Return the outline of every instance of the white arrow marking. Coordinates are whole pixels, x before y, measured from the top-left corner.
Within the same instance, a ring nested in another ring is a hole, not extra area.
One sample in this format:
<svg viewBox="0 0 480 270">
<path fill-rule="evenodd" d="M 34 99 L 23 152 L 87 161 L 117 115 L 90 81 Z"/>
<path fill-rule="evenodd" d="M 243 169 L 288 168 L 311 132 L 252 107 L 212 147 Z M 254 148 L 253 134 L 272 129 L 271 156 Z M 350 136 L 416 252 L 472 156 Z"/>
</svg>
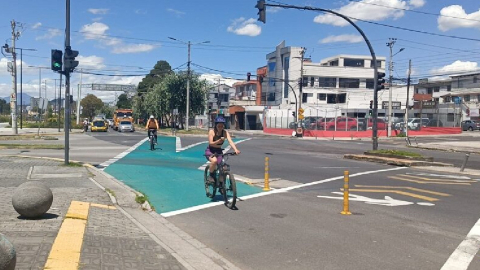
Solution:
<svg viewBox="0 0 480 270">
<path fill-rule="evenodd" d="M 392 198 L 388 196 L 385 196 L 385 199 L 376 199 L 358 195 L 355 195 L 350 193 L 349 196 L 349 200 L 354 201 L 360 201 L 369 204 L 388 206 L 402 206 L 415 204 L 413 202 L 398 200 Z M 324 196 L 316 196 L 320 198 L 336 199 L 343 200 L 343 196 L 342 197 Z M 343 195 L 343 193 L 344 192 L 331 192 L 339 195 Z"/>
</svg>

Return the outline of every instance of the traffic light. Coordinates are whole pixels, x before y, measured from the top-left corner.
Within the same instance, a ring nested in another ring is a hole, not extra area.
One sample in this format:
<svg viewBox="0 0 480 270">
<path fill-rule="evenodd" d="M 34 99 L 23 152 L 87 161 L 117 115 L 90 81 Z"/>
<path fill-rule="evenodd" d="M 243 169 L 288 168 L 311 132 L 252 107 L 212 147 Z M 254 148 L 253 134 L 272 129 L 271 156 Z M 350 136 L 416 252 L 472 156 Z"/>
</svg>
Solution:
<svg viewBox="0 0 480 270">
<path fill-rule="evenodd" d="M 303 108 L 299 108 L 298 111 L 298 118 L 299 120 L 303 120 L 304 118 L 304 114 L 303 116 L 304 110 Z"/>
<path fill-rule="evenodd" d="M 294 110 L 292 113 L 293 118 L 294 117 L 296 117 L 296 112 Z"/>
<path fill-rule="evenodd" d="M 373 113 L 373 100 L 371 100 L 370 103 L 369 109 L 370 107 L 369 112 L 370 117 Z"/>
<path fill-rule="evenodd" d="M 258 0 L 256 6 L 254 7 L 258 8 L 258 21 L 260 21 L 264 23 L 266 23 L 266 12 L 265 1 L 263 0 Z"/>
<path fill-rule="evenodd" d="M 249 71 L 247 74 L 247 81 L 250 81 L 251 74 Z"/>
<path fill-rule="evenodd" d="M 64 68 L 66 72 L 73 72 L 76 67 L 78 66 L 79 62 L 77 61 L 75 61 L 75 57 L 77 57 L 79 53 L 78 51 L 71 50 L 70 46 L 65 49 L 64 62 Z"/>
<path fill-rule="evenodd" d="M 72 104 L 74 102 L 73 97 L 73 95 L 71 95 L 70 94 L 69 99 L 70 104 Z"/>
<path fill-rule="evenodd" d="M 384 84 L 385 82 L 385 78 L 384 80 L 385 74 L 384 72 L 377 72 L 377 90 L 381 90 L 385 88 Z"/>
<path fill-rule="evenodd" d="M 62 60 L 63 52 L 60 50 L 51 49 L 51 69 L 54 71 L 62 71 Z"/>
</svg>

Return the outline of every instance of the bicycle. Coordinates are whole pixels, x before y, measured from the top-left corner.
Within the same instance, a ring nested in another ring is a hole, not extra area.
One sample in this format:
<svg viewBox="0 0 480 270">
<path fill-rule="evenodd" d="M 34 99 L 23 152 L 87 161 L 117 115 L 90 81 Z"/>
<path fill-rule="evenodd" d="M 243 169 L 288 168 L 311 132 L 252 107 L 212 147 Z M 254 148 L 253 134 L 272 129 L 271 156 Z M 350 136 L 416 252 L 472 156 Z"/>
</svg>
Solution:
<svg viewBox="0 0 480 270">
<path fill-rule="evenodd" d="M 236 182 L 232 173 L 230 173 L 230 166 L 226 162 L 229 156 L 237 155 L 233 152 L 228 153 L 220 154 L 214 154 L 215 157 L 222 155 L 223 157 L 221 163 L 217 165 L 217 168 L 215 172 L 214 182 L 209 181 L 210 171 L 210 165 L 207 165 L 204 172 L 204 181 L 206 193 L 207 197 L 211 198 L 215 197 L 217 190 L 223 195 L 224 203 L 228 208 L 232 209 L 235 207 L 237 196 Z"/>
<path fill-rule="evenodd" d="M 150 149 L 151 151 L 155 150 L 155 146 L 156 142 L 154 134 L 154 130 L 156 129 L 150 129 L 148 130 L 150 145 Z"/>
</svg>

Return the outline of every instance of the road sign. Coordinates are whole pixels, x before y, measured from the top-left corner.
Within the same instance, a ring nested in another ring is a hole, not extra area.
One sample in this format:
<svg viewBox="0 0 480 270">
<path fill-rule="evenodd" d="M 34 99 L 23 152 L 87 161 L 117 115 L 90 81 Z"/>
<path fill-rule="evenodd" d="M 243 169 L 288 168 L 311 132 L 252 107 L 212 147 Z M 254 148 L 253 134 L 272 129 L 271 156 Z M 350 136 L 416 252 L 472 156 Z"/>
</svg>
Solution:
<svg viewBox="0 0 480 270">
<path fill-rule="evenodd" d="M 400 110 L 401 108 L 401 102 L 396 101 L 392 101 L 392 109 L 396 109 Z M 386 101 L 383 101 L 382 104 L 382 109 L 388 109 L 388 103 L 390 102 Z"/>
</svg>

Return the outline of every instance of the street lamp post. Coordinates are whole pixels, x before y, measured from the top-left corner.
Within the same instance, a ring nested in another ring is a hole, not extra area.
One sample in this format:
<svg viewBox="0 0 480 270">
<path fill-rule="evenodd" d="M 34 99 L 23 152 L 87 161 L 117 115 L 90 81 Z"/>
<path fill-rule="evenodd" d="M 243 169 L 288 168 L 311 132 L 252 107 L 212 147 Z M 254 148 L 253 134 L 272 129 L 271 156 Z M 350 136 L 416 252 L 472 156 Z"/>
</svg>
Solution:
<svg viewBox="0 0 480 270">
<path fill-rule="evenodd" d="M 393 76 L 392 71 L 393 73 L 393 60 L 392 62 L 393 57 L 404 50 L 404 48 L 402 48 L 396 53 L 392 55 L 393 49 L 393 45 L 395 44 L 396 40 L 395 38 L 391 38 L 387 45 L 390 49 L 389 78 L 389 92 L 388 113 L 388 119 L 387 136 L 391 138 L 392 128 L 392 94 Z"/>
<path fill-rule="evenodd" d="M 17 48 L 14 49 L 18 50 L 16 49 L 20 50 L 20 54 L 21 58 L 20 67 L 21 72 L 20 73 L 20 129 L 23 129 L 23 50 L 30 51 L 38 51 L 35 49 Z"/>
<path fill-rule="evenodd" d="M 191 62 L 190 59 L 191 45 L 192 45 L 190 41 L 186 42 L 177 39 L 172 37 L 168 37 L 169 39 L 177 41 L 188 45 L 188 53 L 187 72 L 187 86 L 186 105 L 186 123 L 185 130 L 188 131 L 189 129 L 189 110 L 190 104 L 189 106 L 190 90 L 190 72 L 191 74 L 190 67 Z M 198 43 L 192 44 L 195 45 L 207 43 L 211 42 L 209 41 L 204 41 Z"/>
</svg>

